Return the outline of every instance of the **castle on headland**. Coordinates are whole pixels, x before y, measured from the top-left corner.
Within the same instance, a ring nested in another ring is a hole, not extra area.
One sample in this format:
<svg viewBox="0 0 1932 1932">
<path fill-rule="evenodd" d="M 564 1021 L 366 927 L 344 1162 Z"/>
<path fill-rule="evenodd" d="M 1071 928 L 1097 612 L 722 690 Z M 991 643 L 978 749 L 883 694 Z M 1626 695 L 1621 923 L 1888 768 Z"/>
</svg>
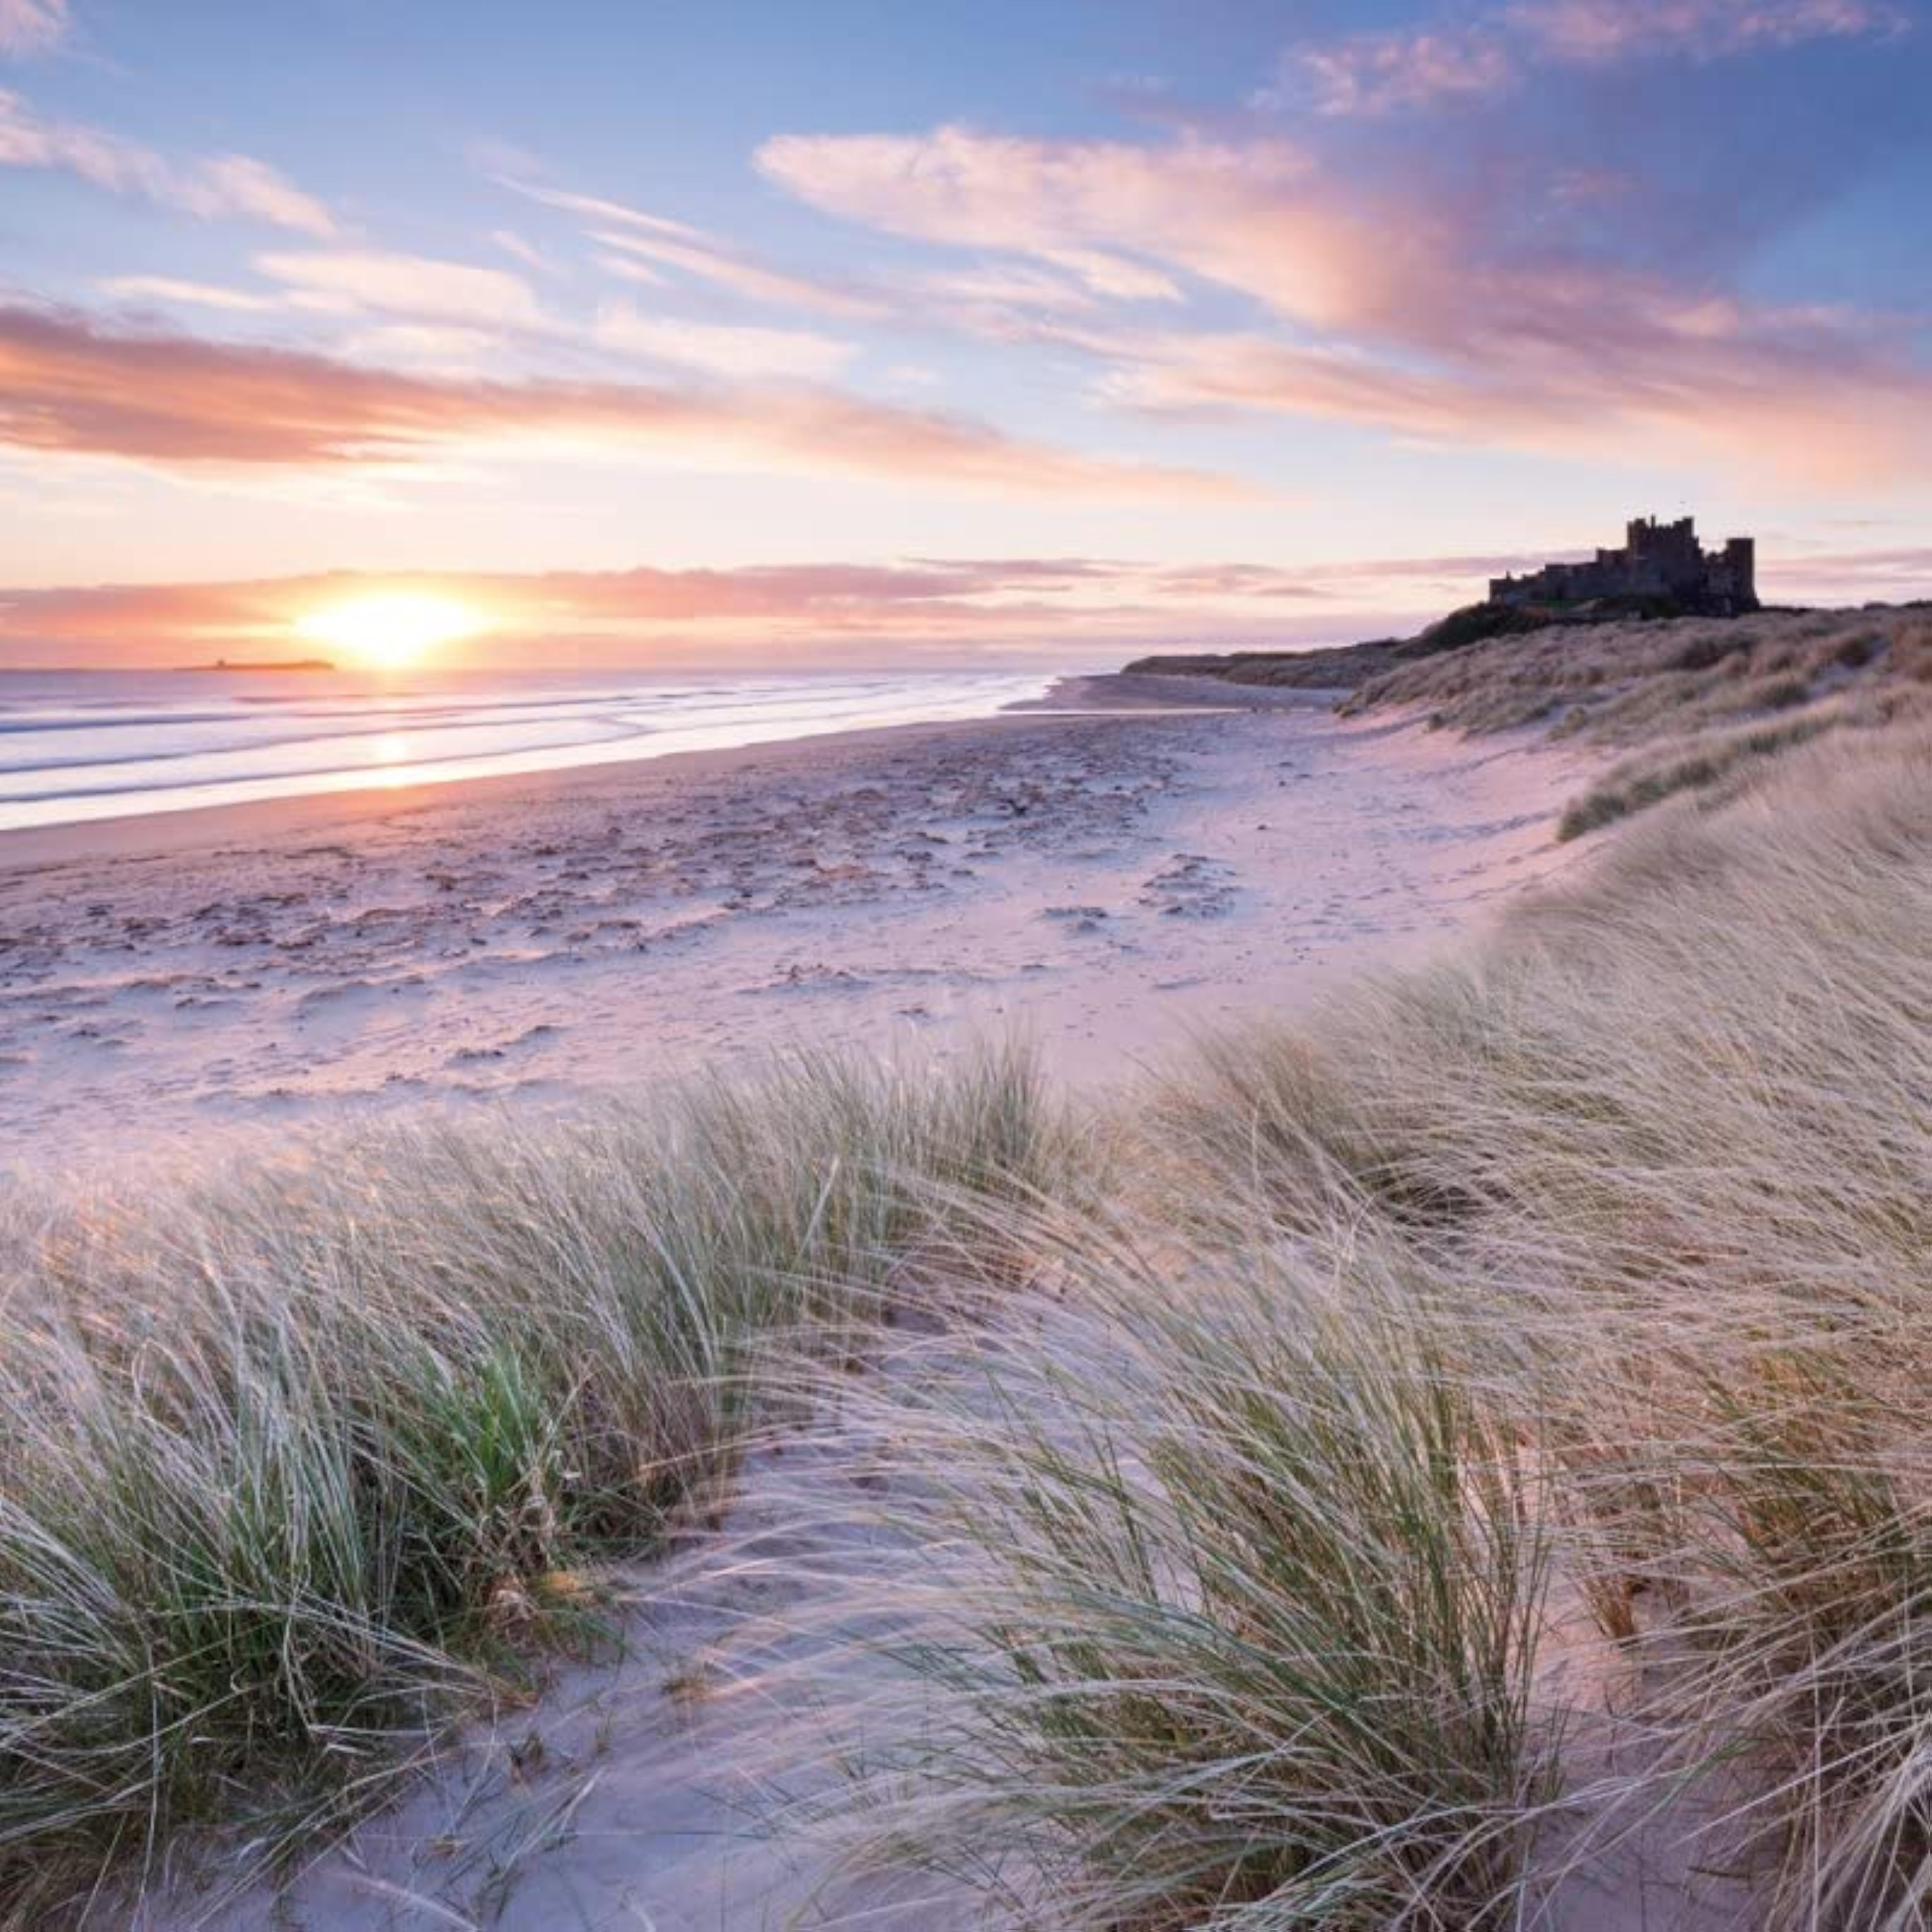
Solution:
<svg viewBox="0 0 1932 1932">
<path fill-rule="evenodd" d="M 1631 599 L 1664 602 L 1688 614 L 1728 616 L 1756 610 L 1754 539 L 1732 537 L 1718 551 L 1706 551 L 1696 536 L 1694 518 L 1661 525 L 1654 518 L 1635 519 L 1627 524 L 1625 546 L 1619 549 L 1599 549 L 1588 562 L 1550 564 L 1527 576 L 1508 575 L 1490 580 L 1488 600 L 1493 604 L 1515 607 L 1585 603 L 1600 599 Z"/>
</svg>

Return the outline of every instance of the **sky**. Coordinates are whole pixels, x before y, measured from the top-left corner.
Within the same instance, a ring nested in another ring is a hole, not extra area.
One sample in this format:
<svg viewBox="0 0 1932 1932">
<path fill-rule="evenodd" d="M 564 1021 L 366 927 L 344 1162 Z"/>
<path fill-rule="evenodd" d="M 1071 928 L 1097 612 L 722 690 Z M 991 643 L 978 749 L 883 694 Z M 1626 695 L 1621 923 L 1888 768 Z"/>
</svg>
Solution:
<svg viewBox="0 0 1932 1932">
<path fill-rule="evenodd" d="M 1184 0 L 978 0 L 969 8 L 857 0 L 0 0 L 0 666 L 177 662 L 327 639 L 330 613 L 440 602 L 473 633 L 440 644 L 453 662 L 556 665 L 1011 663 L 1115 659 L 1148 646 L 1323 642 L 1415 628 L 1507 568 L 1616 542 L 1630 515 L 1694 514 L 1706 538 L 1755 533 L 1766 596 L 1834 603 L 1932 595 L 1931 16 L 1904 0 L 1486 0 L 1456 5 Z"/>
</svg>

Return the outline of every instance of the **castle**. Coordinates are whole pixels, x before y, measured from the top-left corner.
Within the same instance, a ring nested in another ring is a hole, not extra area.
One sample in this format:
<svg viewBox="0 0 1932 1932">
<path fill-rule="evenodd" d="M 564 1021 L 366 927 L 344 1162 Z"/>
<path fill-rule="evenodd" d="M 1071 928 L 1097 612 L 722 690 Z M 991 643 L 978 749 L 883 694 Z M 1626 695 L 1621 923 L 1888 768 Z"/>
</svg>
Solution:
<svg viewBox="0 0 1932 1932">
<path fill-rule="evenodd" d="M 1598 548 L 1593 560 L 1579 563 L 1553 563 L 1525 576 L 1508 575 L 1490 581 L 1489 601 L 1506 606 L 1576 604 L 1603 598 L 1661 600 L 1687 614 L 1726 616 L 1756 610 L 1754 539 L 1748 537 L 1730 538 L 1720 551 L 1707 552 L 1696 538 L 1694 519 L 1688 518 L 1662 525 L 1654 518 L 1634 519 L 1627 525 L 1625 547 L 1618 550 Z"/>
</svg>

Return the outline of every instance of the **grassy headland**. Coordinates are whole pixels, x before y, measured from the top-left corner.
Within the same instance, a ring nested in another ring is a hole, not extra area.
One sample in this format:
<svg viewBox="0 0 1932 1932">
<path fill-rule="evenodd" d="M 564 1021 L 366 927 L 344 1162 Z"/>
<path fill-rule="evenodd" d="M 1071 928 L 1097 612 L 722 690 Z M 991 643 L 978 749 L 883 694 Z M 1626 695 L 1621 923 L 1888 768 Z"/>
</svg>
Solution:
<svg viewBox="0 0 1932 1932">
<path fill-rule="evenodd" d="M 1414 706 L 1436 725 L 1476 734 L 1535 728 L 1613 749 L 1622 755 L 1564 817 L 1562 836 L 1575 836 L 1680 792 L 1708 790 L 1747 779 L 1762 762 L 1822 734 L 1932 718 L 1932 612 L 1915 606 L 1851 610 L 1764 611 L 1732 618 L 1614 618 L 1558 622 L 1532 611 L 1474 605 L 1408 640 L 1377 640 L 1316 652 L 1150 658 L 1130 667 L 1138 672 L 1218 676 L 1233 683 L 1336 689 L 1348 714 Z"/>
</svg>

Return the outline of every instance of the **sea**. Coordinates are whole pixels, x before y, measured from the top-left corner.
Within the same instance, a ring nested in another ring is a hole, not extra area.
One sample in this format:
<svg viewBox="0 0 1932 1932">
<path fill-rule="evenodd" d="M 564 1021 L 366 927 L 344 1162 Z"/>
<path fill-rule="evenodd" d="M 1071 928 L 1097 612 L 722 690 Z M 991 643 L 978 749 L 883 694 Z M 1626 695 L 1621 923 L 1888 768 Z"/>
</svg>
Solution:
<svg viewBox="0 0 1932 1932">
<path fill-rule="evenodd" d="M 708 676 L 449 673 L 377 677 L 334 670 L 0 671 L 0 830 L 39 827 L 219 804 L 569 768 L 903 724 L 977 718 L 1043 695 L 1054 681 L 1046 674 L 979 671 Z"/>
</svg>

